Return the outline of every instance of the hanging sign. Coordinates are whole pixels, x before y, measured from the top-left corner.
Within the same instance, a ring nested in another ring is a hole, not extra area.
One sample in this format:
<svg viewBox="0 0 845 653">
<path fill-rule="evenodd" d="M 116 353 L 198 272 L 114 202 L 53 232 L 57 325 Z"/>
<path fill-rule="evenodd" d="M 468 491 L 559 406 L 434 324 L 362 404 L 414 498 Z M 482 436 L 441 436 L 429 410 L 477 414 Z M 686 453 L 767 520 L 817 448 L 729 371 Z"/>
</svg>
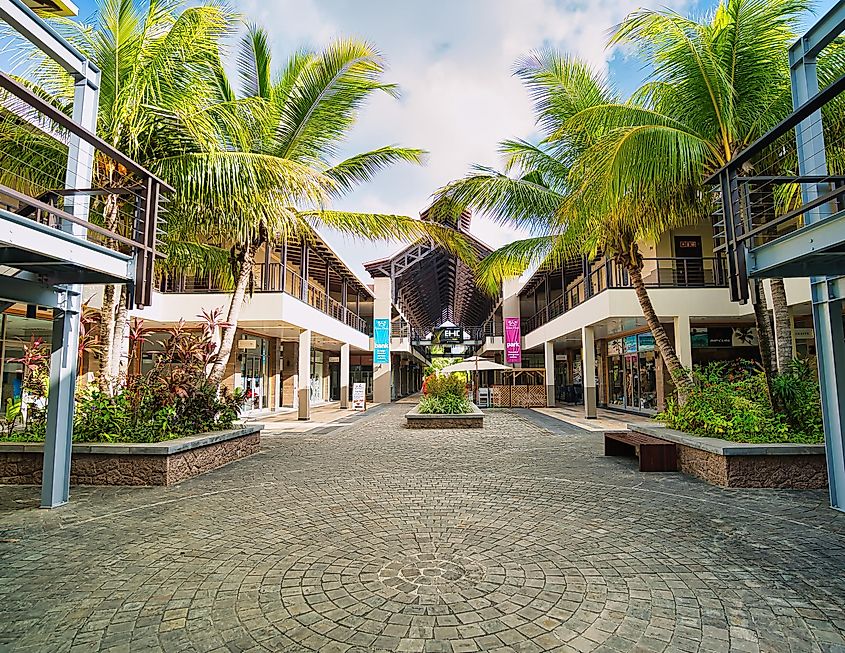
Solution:
<svg viewBox="0 0 845 653">
<path fill-rule="evenodd" d="M 464 342 L 463 331 L 460 327 L 439 327 L 433 331 L 433 341 L 435 341 L 439 344 L 460 344 Z"/>
<path fill-rule="evenodd" d="M 352 398 L 352 409 L 358 411 L 362 411 L 366 410 L 366 383 L 353 383 Z"/>
<path fill-rule="evenodd" d="M 521 353 L 521 325 L 520 318 L 505 318 L 505 341 L 506 363 L 521 363 L 522 358 Z"/>
<path fill-rule="evenodd" d="M 390 360 L 390 320 L 387 318 L 379 318 L 374 320 L 374 345 L 373 364 L 388 364 Z"/>
</svg>

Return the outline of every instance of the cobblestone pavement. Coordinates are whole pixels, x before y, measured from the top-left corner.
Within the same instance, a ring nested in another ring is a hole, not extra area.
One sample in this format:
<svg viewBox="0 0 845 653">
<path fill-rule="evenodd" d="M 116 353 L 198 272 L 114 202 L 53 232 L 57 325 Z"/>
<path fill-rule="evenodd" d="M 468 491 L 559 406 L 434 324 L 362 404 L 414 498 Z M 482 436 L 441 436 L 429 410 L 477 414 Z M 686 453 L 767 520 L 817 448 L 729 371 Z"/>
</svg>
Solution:
<svg viewBox="0 0 845 653">
<path fill-rule="evenodd" d="M 531 412 L 490 411 L 483 431 L 410 431 L 400 427 L 407 405 L 393 405 L 327 432 L 268 436 L 260 454 L 171 488 L 130 489 L 74 488 L 71 505 L 53 512 L 37 511 L 35 488 L 0 488 L 0 651 L 452 651 L 845 651 L 845 516 L 828 509 L 825 492 L 721 490 L 675 474 L 639 474 L 633 461 L 601 457 L 601 436 Z"/>
</svg>

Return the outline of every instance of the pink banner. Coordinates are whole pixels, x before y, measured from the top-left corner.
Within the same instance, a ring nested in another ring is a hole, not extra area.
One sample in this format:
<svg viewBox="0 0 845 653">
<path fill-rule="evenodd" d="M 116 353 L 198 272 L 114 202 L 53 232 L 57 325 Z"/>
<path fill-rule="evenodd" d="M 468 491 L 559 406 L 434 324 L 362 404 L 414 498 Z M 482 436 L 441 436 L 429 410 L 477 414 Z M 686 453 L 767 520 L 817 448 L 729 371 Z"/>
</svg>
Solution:
<svg viewBox="0 0 845 653">
<path fill-rule="evenodd" d="M 506 354 L 505 363 L 521 363 L 521 329 L 520 318 L 505 318 L 505 350 Z"/>
</svg>

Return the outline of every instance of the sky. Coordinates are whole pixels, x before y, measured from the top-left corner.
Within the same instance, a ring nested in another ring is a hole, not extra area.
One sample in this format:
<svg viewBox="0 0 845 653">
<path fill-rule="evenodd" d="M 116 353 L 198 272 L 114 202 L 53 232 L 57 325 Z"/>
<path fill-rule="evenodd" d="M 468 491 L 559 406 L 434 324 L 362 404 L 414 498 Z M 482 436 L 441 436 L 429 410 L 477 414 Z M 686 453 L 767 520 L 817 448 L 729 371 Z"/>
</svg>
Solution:
<svg viewBox="0 0 845 653">
<path fill-rule="evenodd" d="M 717 0 L 233 0 L 229 3 L 248 21 L 258 23 L 268 30 L 277 63 L 300 46 L 319 48 L 340 35 L 365 38 L 379 49 L 389 65 L 386 79 L 399 85 L 402 96 L 397 100 L 384 95 L 374 97 L 362 112 L 342 151 L 342 157 L 391 143 L 428 150 L 426 166 L 397 165 L 335 203 L 334 208 L 354 211 L 416 215 L 426 207 L 434 190 L 467 173 L 473 164 L 498 165 L 497 141 L 517 137 L 530 139 L 537 136 L 528 97 L 511 73 L 515 59 L 535 49 L 551 47 L 582 57 L 606 72 L 615 86 L 624 92 L 635 88 L 645 75 L 642 65 L 623 51 L 605 49 L 608 31 L 624 17 L 641 6 L 662 7 L 697 16 L 712 10 Z M 364 243 L 335 233 L 321 232 L 361 278 L 370 281 L 361 263 L 388 255 L 400 247 L 395 243 Z M 522 236 L 476 215 L 471 232 L 495 248 Z M 92 15 L 94 0 L 77 0 L 82 19 Z M 832 5 L 834 0 L 819 3 L 820 12 Z"/>
</svg>

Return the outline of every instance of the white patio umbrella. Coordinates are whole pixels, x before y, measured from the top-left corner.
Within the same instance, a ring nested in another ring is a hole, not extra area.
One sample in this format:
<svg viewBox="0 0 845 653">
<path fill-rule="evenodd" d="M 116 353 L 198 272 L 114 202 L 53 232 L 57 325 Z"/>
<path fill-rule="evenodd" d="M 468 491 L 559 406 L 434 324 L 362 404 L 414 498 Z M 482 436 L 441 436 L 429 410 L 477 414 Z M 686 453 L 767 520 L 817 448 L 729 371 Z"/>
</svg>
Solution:
<svg viewBox="0 0 845 653">
<path fill-rule="evenodd" d="M 477 403 L 478 399 L 478 371 L 503 370 L 508 370 L 513 369 L 506 365 L 500 364 L 493 361 L 476 356 L 465 359 L 459 363 L 452 364 L 441 369 L 441 373 L 448 374 L 455 372 L 475 372 L 475 377 L 474 388 L 475 386 L 474 398 Z"/>
</svg>

